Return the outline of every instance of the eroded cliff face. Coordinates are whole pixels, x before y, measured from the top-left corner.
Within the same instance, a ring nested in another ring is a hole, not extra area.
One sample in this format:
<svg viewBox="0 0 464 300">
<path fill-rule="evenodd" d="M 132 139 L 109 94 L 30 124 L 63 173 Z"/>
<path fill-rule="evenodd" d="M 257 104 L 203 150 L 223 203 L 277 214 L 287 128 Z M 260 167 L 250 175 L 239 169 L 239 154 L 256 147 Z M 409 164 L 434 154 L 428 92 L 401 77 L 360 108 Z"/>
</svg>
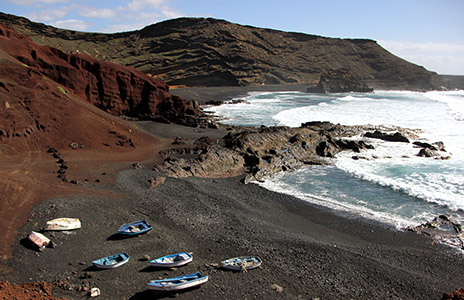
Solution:
<svg viewBox="0 0 464 300">
<path fill-rule="evenodd" d="M 87 147 L 104 148 L 113 145 L 126 146 L 138 144 L 131 139 L 142 139 L 142 135 L 121 124 L 119 120 L 112 118 L 104 112 L 117 116 L 122 115 L 139 118 L 162 118 L 168 121 L 194 120 L 199 113 L 199 109 L 196 103 L 171 95 L 167 85 L 159 80 L 151 78 L 134 69 L 100 61 L 86 55 L 67 54 L 57 49 L 46 46 L 39 46 L 26 36 L 17 33 L 0 23 L 0 131 L 1 151 L 5 153 L 38 149 L 44 149 L 48 145 L 58 145 L 65 146 L 74 141 Z"/>
<path fill-rule="evenodd" d="M 347 69 L 358 79 L 375 88 L 426 90 L 439 89 L 444 85 L 452 86 L 451 82 L 443 82 L 437 74 L 399 58 L 381 47 L 374 40 L 328 38 L 309 34 L 286 32 L 240 25 L 221 20 L 209 18 L 182 18 L 170 20 L 151 25 L 137 31 L 113 34 L 85 33 L 59 29 L 32 22 L 26 19 L 0 13 L 0 20 L 29 36 L 36 42 L 54 46 L 66 52 L 78 50 L 101 60 L 110 61 L 133 67 L 145 73 L 154 75 L 171 85 L 202 86 L 252 85 L 271 84 L 317 84 L 321 74 L 331 70 Z"/>
<path fill-rule="evenodd" d="M 84 54 L 69 54 L 55 48 L 44 46 L 38 46 L 27 37 L 9 33 L 6 27 L 2 26 L 2 35 L 8 39 L 3 41 L 2 48 L 11 56 L 27 66 L 30 72 L 38 72 L 56 82 L 92 104 L 113 115 L 126 115 L 136 117 L 141 117 L 166 114 L 182 114 L 189 113 L 194 114 L 198 112 L 198 108 L 192 103 L 170 94 L 168 86 L 164 82 L 146 75 L 134 69 L 107 62 L 102 62 Z"/>
</svg>

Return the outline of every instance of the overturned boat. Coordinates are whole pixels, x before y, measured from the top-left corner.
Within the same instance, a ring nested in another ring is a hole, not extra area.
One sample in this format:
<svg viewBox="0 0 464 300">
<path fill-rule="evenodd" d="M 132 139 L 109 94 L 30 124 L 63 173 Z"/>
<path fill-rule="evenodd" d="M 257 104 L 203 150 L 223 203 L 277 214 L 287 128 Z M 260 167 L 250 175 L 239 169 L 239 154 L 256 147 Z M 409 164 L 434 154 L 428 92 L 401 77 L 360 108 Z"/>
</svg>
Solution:
<svg viewBox="0 0 464 300">
<path fill-rule="evenodd" d="M 60 231 L 73 230 L 81 228 L 81 221 L 77 218 L 58 218 L 51 220 L 47 221 L 44 230 L 49 231 Z"/>
<path fill-rule="evenodd" d="M 125 264 L 129 261 L 130 256 L 126 253 L 118 253 L 120 254 L 116 254 L 92 261 L 93 265 L 98 268 L 105 269 L 110 269 L 119 267 Z"/>
<path fill-rule="evenodd" d="M 178 253 L 169 255 L 154 259 L 150 261 L 150 264 L 155 267 L 164 267 L 168 268 L 173 267 L 177 267 L 185 265 L 189 263 L 193 260 L 193 256 L 192 253 L 186 252 L 180 252 L 182 253 Z"/>
<path fill-rule="evenodd" d="M 203 275 L 199 272 L 186 275 L 177 277 L 150 281 L 147 285 L 148 289 L 155 291 L 175 291 L 195 287 L 205 283 L 208 281 L 208 275 Z"/>
<path fill-rule="evenodd" d="M 50 239 L 49 239 L 45 236 L 42 234 L 38 232 L 32 231 L 28 236 L 29 241 L 30 241 L 41 251 L 50 243 Z"/>
</svg>

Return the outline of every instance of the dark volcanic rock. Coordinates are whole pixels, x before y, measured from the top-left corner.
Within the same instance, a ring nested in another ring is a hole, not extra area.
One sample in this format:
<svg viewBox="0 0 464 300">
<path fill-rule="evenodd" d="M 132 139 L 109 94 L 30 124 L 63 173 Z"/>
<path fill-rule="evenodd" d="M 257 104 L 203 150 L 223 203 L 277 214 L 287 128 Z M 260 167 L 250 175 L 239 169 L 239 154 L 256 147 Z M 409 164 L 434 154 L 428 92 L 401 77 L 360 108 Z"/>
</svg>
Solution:
<svg viewBox="0 0 464 300">
<path fill-rule="evenodd" d="M 423 148 L 419 151 L 418 156 L 421 157 L 432 157 L 439 156 L 438 152 L 435 150 L 434 150 L 427 148 Z"/>
<path fill-rule="evenodd" d="M 440 215 L 432 220 L 420 225 L 414 227 L 410 227 L 406 228 L 407 231 L 411 231 L 426 235 L 431 237 L 438 241 L 444 241 L 446 240 L 448 244 L 452 244 L 464 250 L 464 241 L 463 230 L 461 224 L 453 219 L 446 215 Z"/>
<path fill-rule="evenodd" d="M 413 144 L 420 147 L 429 149 L 435 151 L 446 151 L 444 147 L 444 146 L 443 142 L 438 142 L 430 144 L 425 142 L 415 141 Z"/>
<path fill-rule="evenodd" d="M 387 141 L 398 142 L 404 142 L 409 143 L 409 139 L 399 132 L 397 132 L 393 134 L 388 134 L 377 130 L 373 132 L 368 132 L 364 134 L 364 137 L 380 139 Z"/>
<path fill-rule="evenodd" d="M 316 87 L 312 88 L 308 88 L 307 92 L 318 93 L 332 93 L 355 92 L 371 92 L 374 90 L 368 86 L 360 81 L 348 70 L 344 69 L 338 70 L 328 70 L 321 74 L 319 81 Z"/>
<path fill-rule="evenodd" d="M 137 31 L 112 34 L 86 33 L 59 29 L 42 24 L 31 22 L 27 19 L 0 13 L 0 21 L 29 36 L 36 42 L 58 48 L 67 53 L 78 50 L 95 58 L 133 67 L 145 73 L 154 75 L 171 85 L 204 86 L 236 86 L 270 84 L 315 84 L 320 78 L 321 74 L 330 70 L 347 69 L 362 82 L 379 89 L 402 89 L 425 90 L 455 87 L 454 81 L 445 81 L 435 73 L 401 59 L 382 48 L 376 41 L 365 39 L 343 39 L 245 26 L 210 18 L 182 18 L 170 20 L 151 25 Z"/>
<path fill-rule="evenodd" d="M 441 299 L 442 300 L 464 300 L 464 288 L 460 288 L 451 293 L 444 293 Z"/>
<path fill-rule="evenodd" d="M 163 164 L 154 167 L 155 171 L 165 173 L 169 176 L 177 177 L 194 176 L 214 176 L 218 174 L 243 174 L 245 171 L 248 175 L 244 182 L 252 180 L 260 180 L 281 171 L 294 170 L 308 164 L 318 164 L 327 163 L 323 158 L 334 157 L 339 151 L 348 150 L 358 152 L 362 149 L 369 149 L 373 147 L 361 141 L 345 140 L 339 137 L 342 126 L 324 122 L 313 122 L 299 128 L 277 127 L 268 127 L 240 129 L 234 132 L 230 132 L 223 137 L 224 147 L 213 141 L 203 138 L 196 141 L 194 152 L 201 153 L 195 158 L 185 159 L 181 157 L 175 158 L 170 156 L 166 158 Z"/>
</svg>

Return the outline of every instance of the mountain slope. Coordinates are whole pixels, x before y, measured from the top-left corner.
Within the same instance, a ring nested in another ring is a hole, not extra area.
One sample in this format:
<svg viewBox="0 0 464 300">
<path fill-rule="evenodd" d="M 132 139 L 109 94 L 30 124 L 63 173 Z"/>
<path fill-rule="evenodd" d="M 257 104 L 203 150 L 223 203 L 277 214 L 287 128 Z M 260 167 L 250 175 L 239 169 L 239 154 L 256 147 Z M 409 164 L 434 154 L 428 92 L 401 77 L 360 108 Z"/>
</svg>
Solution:
<svg viewBox="0 0 464 300">
<path fill-rule="evenodd" d="M 182 18 L 170 20 L 151 25 L 137 31 L 112 34 L 86 33 L 59 29 L 32 22 L 26 19 L 0 13 L 0 21 L 29 36 L 38 43 L 54 46 L 66 52 L 78 51 L 86 53 L 96 58 L 133 67 L 145 73 L 154 75 L 171 85 L 204 86 L 276 84 L 315 84 L 323 72 L 332 69 L 348 69 L 357 77 L 373 86 L 382 88 L 437 89 L 442 84 L 438 75 L 395 56 L 381 47 L 374 40 L 326 38 L 319 36 L 243 26 L 225 21 L 209 18 Z"/>
</svg>

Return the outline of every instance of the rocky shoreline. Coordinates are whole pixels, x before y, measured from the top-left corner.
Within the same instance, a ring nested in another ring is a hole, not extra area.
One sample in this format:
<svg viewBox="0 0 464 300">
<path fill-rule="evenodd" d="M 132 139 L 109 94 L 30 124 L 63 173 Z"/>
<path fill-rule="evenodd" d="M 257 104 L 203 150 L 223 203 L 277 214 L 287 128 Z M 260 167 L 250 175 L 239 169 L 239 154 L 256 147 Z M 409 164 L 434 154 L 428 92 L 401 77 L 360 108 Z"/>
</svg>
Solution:
<svg viewBox="0 0 464 300">
<path fill-rule="evenodd" d="M 392 142 L 410 143 L 410 139 L 418 138 L 414 131 L 407 129 L 382 127 L 383 131 L 374 126 L 345 126 L 328 122 L 315 121 L 302 124 L 299 128 L 262 126 L 258 128 L 252 128 L 236 126 L 226 126 L 211 122 L 210 127 L 220 128 L 226 133 L 222 137 L 213 139 L 205 134 L 188 145 L 180 135 L 172 142 L 172 148 L 164 150 L 161 155 L 164 160 L 162 164 L 155 165 L 152 171 L 171 177 L 183 177 L 196 176 L 200 177 L 229 176 L 247 174 L 243 182 L 248 183 L 253 180 L 259 181 L 283 171 L 293 171 L 306 165 L 325 164 L 331 164 L 326 158 L 334 158 L 337 153 L 348 150 L 357 153 L 364 149 L 373 149 L 374 147 L 362 140 L 350 139 L 355 136 L 360 136 Z M 414 144 L 420 149 L 417 155 L 423 157 L 435 157 L 439 159 L 450 159 L 442 142 L 428 143 L 415 140 Z M 360 159 L 357 155 L 352 159 Z"/>
</svg>

